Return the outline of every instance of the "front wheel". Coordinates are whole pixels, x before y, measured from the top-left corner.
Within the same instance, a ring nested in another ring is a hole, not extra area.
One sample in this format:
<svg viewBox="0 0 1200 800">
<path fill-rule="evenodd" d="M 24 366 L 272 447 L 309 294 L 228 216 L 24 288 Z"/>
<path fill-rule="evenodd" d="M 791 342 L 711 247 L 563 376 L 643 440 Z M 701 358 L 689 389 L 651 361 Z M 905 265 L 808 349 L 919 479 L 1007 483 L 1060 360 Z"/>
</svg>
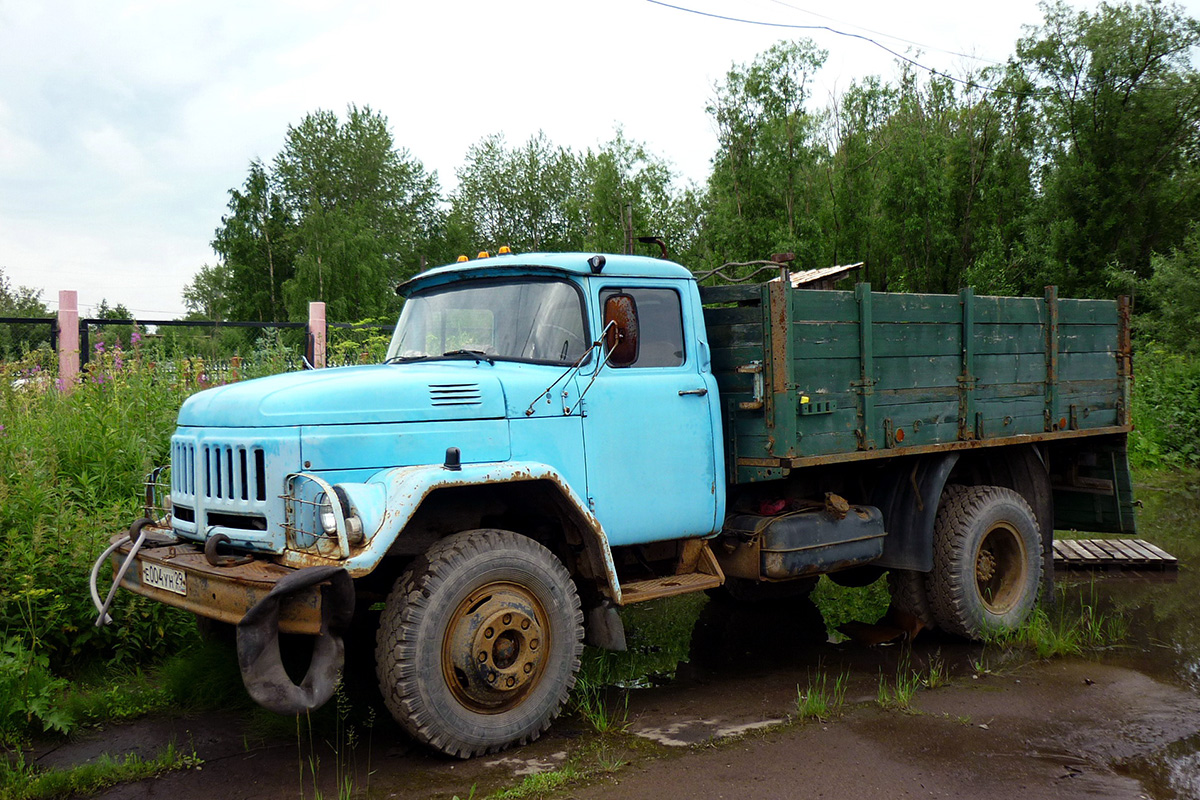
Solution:
<svg viewBox="0 0 1200 800">
<path fill-rule="evenodd" d="M 934 525 L 934 568 L 927 579 L 929 605 L 941 629 L 969 638 L 980 639 L 990 633 L 1015 629 L 1026 619 L 1036 603 L 1042 576 L 1042 541 L 1037 521 L 1028 503 L 1014 490 L 994 486 L 949 486 L 943 493 Z"/>
<path fill-rule="evenodd" d="M 575 681 L 582 651 L 583 619 L 578 595 L 564 566 L 549 550 L 531 539 L 509 531 L 477 530 L 456 534 L 435 544 L 398 579 L 382 615 L 376 649 L 377 671 L 384 700 L 393 716 L 415 738 L 449 755 L 465 758 L 536 740 L 559 713 Z"/>
</svg>

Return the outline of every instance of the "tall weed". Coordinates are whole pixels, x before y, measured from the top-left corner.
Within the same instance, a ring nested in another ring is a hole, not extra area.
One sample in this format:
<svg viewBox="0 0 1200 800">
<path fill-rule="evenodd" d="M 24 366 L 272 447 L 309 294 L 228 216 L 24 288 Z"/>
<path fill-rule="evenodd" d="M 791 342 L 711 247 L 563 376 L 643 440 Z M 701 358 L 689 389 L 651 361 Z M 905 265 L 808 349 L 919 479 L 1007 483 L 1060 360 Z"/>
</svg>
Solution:
<svg viewBox="0 0 1200 800">
<path fill-rule="evenodd" d="M 126 592 L 118 592 L 112 615 L 116 624 L 97 629 L 88 587 L 89 568 L 110 539 L 141 515 L 141 484 L 151 468 L 166 463 L 178 409 L 189 394 L 206 386 L 210 376 L 201 361 L 168 359 L 159 343 L 150 344 L 136 331 L 127 349 L 116 342 L 97 342 L 84 370 L 71 387 L 56 378 L 52 353 L 37 350 L 17 362 L 0 362 L 0 576 L 0 638 L 17 638 L 28 651 L 47 658 L 53 673 L 72 673 L 101 661 L 129 664 L 144 663 L 175 651 L 195 636 L 191 616 Z M 238 378 L 255 376 L 285 369 L 287 352 L 276 338 L 266 338 L 240 368 Z"/>
<path fill-rule="evenodd" d="M 1200 429 L 1200 357 L 1170 350 L 1154 342 L 1139 345 L 1135 353 L 1135 381 L 1132 397 L 1133 418 L 1136 428 L 1130 439 L 1130 461 L 1135 468 L 1178 468 L 1200 466 L 1200 446 L 1195 433 Z"/>
</svg>

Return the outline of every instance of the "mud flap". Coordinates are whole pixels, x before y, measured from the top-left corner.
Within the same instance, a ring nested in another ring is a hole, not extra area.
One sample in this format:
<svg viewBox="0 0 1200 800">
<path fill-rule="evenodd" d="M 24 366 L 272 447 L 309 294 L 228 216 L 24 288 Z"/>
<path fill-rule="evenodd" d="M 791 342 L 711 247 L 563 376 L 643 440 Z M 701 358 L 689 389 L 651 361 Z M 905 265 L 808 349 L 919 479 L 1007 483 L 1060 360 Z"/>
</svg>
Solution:
<svg viewBox="0 0 1200 800">
<path fill-rule="evenodd" d="M 245 686 L 253 700 L 264 707 L 279 714 L 296 714 L 317 709 L 332 697 L 344 659 L 343 633 L 348 627 L 353 615 L 355 596 L 350 574 L 342 567 L 322 566 L 302 569 L 280 580 L 268 594 L 247 612 L 237 626 L 238 661 Z M 279 642 L 279 619 L 280 603 L 289 594 L 309 588 L 327 580 L 330 585 L 322 587 L 321 628 L 315 639 L 310 666 L 299 686 L 290 679 L 282 664 Z"/>
</svg>

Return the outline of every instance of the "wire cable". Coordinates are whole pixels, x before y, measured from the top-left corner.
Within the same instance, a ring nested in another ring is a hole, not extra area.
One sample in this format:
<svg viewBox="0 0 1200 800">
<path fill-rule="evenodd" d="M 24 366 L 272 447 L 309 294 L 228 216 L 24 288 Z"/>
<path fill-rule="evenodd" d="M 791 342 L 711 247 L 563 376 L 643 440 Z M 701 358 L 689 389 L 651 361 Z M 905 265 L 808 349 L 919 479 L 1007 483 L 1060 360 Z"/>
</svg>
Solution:
<svg viewBox="0 0 1200 800">
<path fill-rule="evenodd" d="M 938 47 L 861 26 L 790 4 L 781 0 L 766 0 L 772 3 L 786 8 L 836 23 L 848 25 L 863 31 L 917 47 L 982 62 L 986 62 L 993 65 L 1003 65 L 1004 62 L 984 57 Z"/>
<path fill-rule="evenodd" d="M 898 59 L 934 76 L 940 76 L 969 88 L 979 89 L 990 93 L 1014 96 L 1027 96 L 1037 92 L 1025 92 L 1008 90 L 997 87 L 992 87 L 970 80 L 957 77 L 943 71 L 929 67 L 908 56 L 903 54 L 868 36 L 861 34 L 839 30 L 827 25 L 807 25 L 757 20 L 728 16 L 672 4 L 661 0 L 644 0 L 649 3 L 674 10 L 723 21 L 767 27 L 796 30 L 821 30 L 840 36 L 860 40 L 879 48 L 892 55 Z"/>
</svg>

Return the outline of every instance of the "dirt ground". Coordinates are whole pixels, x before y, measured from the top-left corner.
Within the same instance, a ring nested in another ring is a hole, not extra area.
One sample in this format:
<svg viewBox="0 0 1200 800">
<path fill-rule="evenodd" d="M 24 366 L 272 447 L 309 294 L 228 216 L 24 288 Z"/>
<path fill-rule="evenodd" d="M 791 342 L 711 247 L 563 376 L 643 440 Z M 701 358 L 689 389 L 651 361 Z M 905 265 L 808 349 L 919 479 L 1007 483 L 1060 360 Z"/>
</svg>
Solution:
<svg viewBox="0 0 1200 800">
<path fill-rule="evenodd" d="M 978 674 L 978 647 L 934 641 L 904 655 L 899 647 L 870 648 L 852 644 L 805 647 L 802 659 L 777 649 L 775 661 L 732 657 L 717 665 L 685 665 L 672 684 L 630 692 L 627 731 L 601 738 L 578 718 L 565 715 L 541 740 L 524 748 L 466 762 L 443 759 L 415 746 L 389 726 L 375 726 L 369 740 L 360 730 L 358 746 L 337 748 L 351 773 L 356 798 L 429 798 L 480 797 L 519 783 L 525 775 L 591 763 L 591 776 L 560 787 L 550 796 L 566 798 L 859 798 L 863 797 L 1044 798 L 1200 798 L 1200 774 L 1191 749 L 1178 746 L 1200 736 L 1200 697 L 1131 668 L 1084 660 L 1037 662 Z M 254 735 L 240 716 L 216 714 L 120 726 L 40 754 L 38 764 L 63 767 L 106 753 L 151 755 L 172 739 L 204 760 L 204 766 L 110 789 L 97 797 L 126 799 L 289 798 L 314 796 L 313 763 L 318 763 L 316 787 L 327 797 L 337 797 L 337 753 L 321 745 L 299 748 L 295 737 Z M 893 675 L 905 656 L 916 669 L 936 658 L 951 673 L 948 685 L 918 691 L 909 711 L 881 708 L 875 700 L 880 676 Z M 816 669 L 850 676 L 845 710 L 827 721 L 795 721 L 797 686 L 805 686 Z"/>
</svg>

